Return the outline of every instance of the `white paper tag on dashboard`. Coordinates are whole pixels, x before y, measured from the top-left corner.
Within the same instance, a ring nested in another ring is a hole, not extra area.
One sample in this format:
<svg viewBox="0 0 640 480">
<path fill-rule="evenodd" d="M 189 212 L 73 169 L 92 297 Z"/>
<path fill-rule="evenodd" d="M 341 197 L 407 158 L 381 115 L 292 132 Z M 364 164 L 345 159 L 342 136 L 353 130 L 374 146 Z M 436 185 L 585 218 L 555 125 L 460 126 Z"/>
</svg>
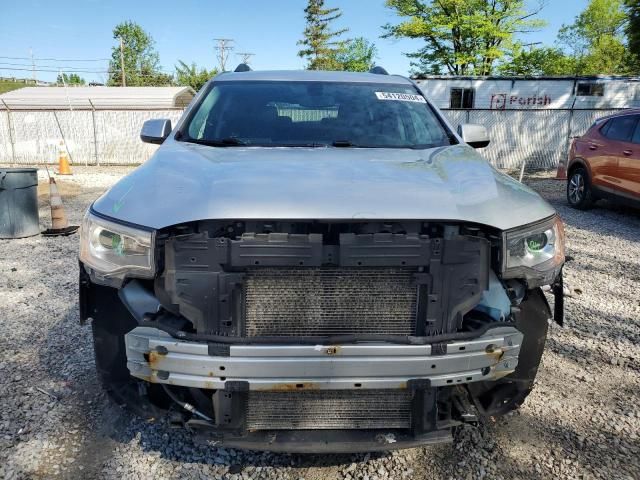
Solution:
<svg viewBox="0 0 640 480">
<path fill-rule="evenodd" d="M 418 103 L 426 103 L 426 100 L 423 96 L 415 94 L 411 94 L 388 92 L 375 92 L 376 96 L 379 100 L 383 100 L 402 101 Z"/>
</svg>

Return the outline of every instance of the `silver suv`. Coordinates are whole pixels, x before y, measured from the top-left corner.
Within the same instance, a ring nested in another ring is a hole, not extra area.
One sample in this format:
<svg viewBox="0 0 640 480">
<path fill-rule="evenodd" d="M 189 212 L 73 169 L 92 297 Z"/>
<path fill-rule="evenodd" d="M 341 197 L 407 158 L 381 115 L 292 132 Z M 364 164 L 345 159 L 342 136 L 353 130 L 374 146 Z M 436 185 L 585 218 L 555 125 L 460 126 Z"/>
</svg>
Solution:
<svg viewBox="0 0 640 480">
<path fill-rule="evenodd" d="M 516 409 L 530 392 L 542 353 L 550 317 L 562 322 L 563 226 L 555 211 L 533 191 L 492 168 L 474 148 L 486 146 L 489 140 L 483 126 L 464 124 L 454 130 L 411 80 L 376 69 L 376 73 L 296 72 L 253 72 L 245 68 L 216 76 L 199 93 L 174 129 L 169 120 L 150 120 L 143 125 L 141 140 L 162 145 L 151 159 L 123 179 L 93 204 L 83 220 L 80 257 L 80 304 L 82 321 L 91 319 L 99 377 L 113 397 L 146 417 L 171 409 L 171 419 L 218 444 L 243 448 L 296 452 L 356 452 L 408 447 L 450 440 L 452 426 Z M 549 284 L 556 297 L 553 315 L 541 288 Z"/>
</svg>

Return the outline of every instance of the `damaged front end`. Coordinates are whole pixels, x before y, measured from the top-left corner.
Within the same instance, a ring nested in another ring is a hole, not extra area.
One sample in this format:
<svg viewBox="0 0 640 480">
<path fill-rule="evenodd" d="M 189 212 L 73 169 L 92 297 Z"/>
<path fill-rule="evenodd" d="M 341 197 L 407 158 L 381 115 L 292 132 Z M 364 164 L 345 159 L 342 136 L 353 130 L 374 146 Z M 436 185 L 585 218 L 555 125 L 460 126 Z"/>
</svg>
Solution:
<svg viewBox="0 0 640 480">
<path fill-rule="evenodd" d="M 531 389 L 543 349 L 551 311 L 539 287 L 562 266 L 557 255 L 545 256 L 545 271 L 530 258 L 562 235 L 551 235 L 543 247 L 538 231 L 548 232 L 554 220 L 525 237 L 475 225 L 434 222 L 294 222 L 288 221 L 198 221 L 152 232 L 148 237 L 122 231 L 118 240 L 91 229 L 98 249 L 110 246 L 139 255 L 133 262 L 138 274 L 128 275 L 114 267 L 106 276 L 97 262 L 81 254 L 81 318 L 93 318 L 97 366 L 102 378 L 121 401 L 140 408 L 140 397 L 163 409 L 176 402 L 184 408 L 183 422 L 214 441 L 237 447 L 286 451 L 343 452 L 400 448 L 449 440 L 451 427 L 482 415 L 502 414 L 520 405 Z M 520 238 L 535 238 L 520 260 Z M 149 269 L 141 274 L 149 258 Z"/>
</svg>

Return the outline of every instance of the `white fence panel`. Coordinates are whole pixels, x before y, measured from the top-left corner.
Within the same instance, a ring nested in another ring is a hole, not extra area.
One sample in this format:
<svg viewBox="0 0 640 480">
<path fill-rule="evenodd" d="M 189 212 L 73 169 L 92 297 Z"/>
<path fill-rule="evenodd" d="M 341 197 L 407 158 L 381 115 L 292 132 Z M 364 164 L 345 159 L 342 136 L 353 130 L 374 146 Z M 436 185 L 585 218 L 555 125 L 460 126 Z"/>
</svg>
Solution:
<svg viewBox="0 0 640 480">
<path fill-rule="evenodd" d="M 12 111 L 0 110 L 0 163 L 5 164 L 32 165 L 57 163 L 60 145 L 63 140 L 74 165 L 93 165 L 98 164 L 131 165 L 139 164 L 147 160 L 158 147 L 140 142 L 139 135 L 144 120 L 155 118 L 169 118 L 175 126 L 183 112 L 183 110 L 100 110 L 93 112 L 89 110 L 58 111 Z M 9 134 L 8 121 L 10 117 L 13 137 Z"/>
<path fill-rule="evenodd" d="M 461 123 L 468 122 L 487 126 L 491 140 L 490 146 L 480 151 L 495 167 L 509 169 L 520 168 L 525 161 L 526 170 L 555 169 L 560 160 L 567 155 L 570 138 L 584 134 L 597 118 L 615 113 L 621 110 L 563 110 L 555 109 L 528 110 L 442 110 L 454 127 Z"/>
<path fill-rule="evenodd" d="M 10 139 L 9 125 L 10 121 L 9 116 L 10 114 L 6 111 L 0 111 L 0 163 L 10 163 L 12 160 L 12 145 Z"/>
<path fill-rule="evenodd" d="M 556 167 L 563 153 L 568 136 L 569 117 L 571 112 L 558 110 L 554 111 L 548 110 L 524 111 L 505 110 L 496 112 L 492 111 L 471 111 L 470 122 L 484 125 L 488 128 L 491 142 L 484 152 L 490 161 L 498 168 L 519 168 L 524 161 L 531 168 L 545 169 Z"/>
<path fill-rule="evenodd" d="M 98 156 L 100 164 L 127 165 L 143 163 L 155 152 L 157 146 L 144 143 L 140 140 L 139 133 L 145 120 L 156 118 L 170 118 L 174 126 L 182 115 L 182 111 L 170 110 L 163 111 L 96 111 L 96 127 L 98 134 Z"/>
</svg>

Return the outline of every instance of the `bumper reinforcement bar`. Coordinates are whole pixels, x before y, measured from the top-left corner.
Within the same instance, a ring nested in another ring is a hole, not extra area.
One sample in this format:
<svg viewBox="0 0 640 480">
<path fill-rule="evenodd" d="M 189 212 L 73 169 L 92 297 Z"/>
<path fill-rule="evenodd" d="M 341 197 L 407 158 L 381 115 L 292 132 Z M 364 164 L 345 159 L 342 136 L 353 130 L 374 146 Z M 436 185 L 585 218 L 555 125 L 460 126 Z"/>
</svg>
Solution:
<svg viewBox="0 0 640 480">
<path fill-rule="evenodd" d="M 512 373 L 516 368 L 523 335 L 515 327 L 492 328 L 483 335 L 473 339 L 447 342 L 445 353 L 434 351 L 431 345 L 400 345 L 381 342 L 343 345 L 230 345 L 228 356 L 212 356 L 207 343 L 174 339 L 166 332 L 150 327 L 137 327 L 125 336 L 128 368 L 132 376 L 149 382 L 216 390 L 224 390 L 227 382 L 248 384 L 249 390 L 272 391 L 363 389 L 405 389 L 414 380 L 424 380 L 434 387 L 469 383 L 479 381 L 496 380 Z"/>
</svg>

